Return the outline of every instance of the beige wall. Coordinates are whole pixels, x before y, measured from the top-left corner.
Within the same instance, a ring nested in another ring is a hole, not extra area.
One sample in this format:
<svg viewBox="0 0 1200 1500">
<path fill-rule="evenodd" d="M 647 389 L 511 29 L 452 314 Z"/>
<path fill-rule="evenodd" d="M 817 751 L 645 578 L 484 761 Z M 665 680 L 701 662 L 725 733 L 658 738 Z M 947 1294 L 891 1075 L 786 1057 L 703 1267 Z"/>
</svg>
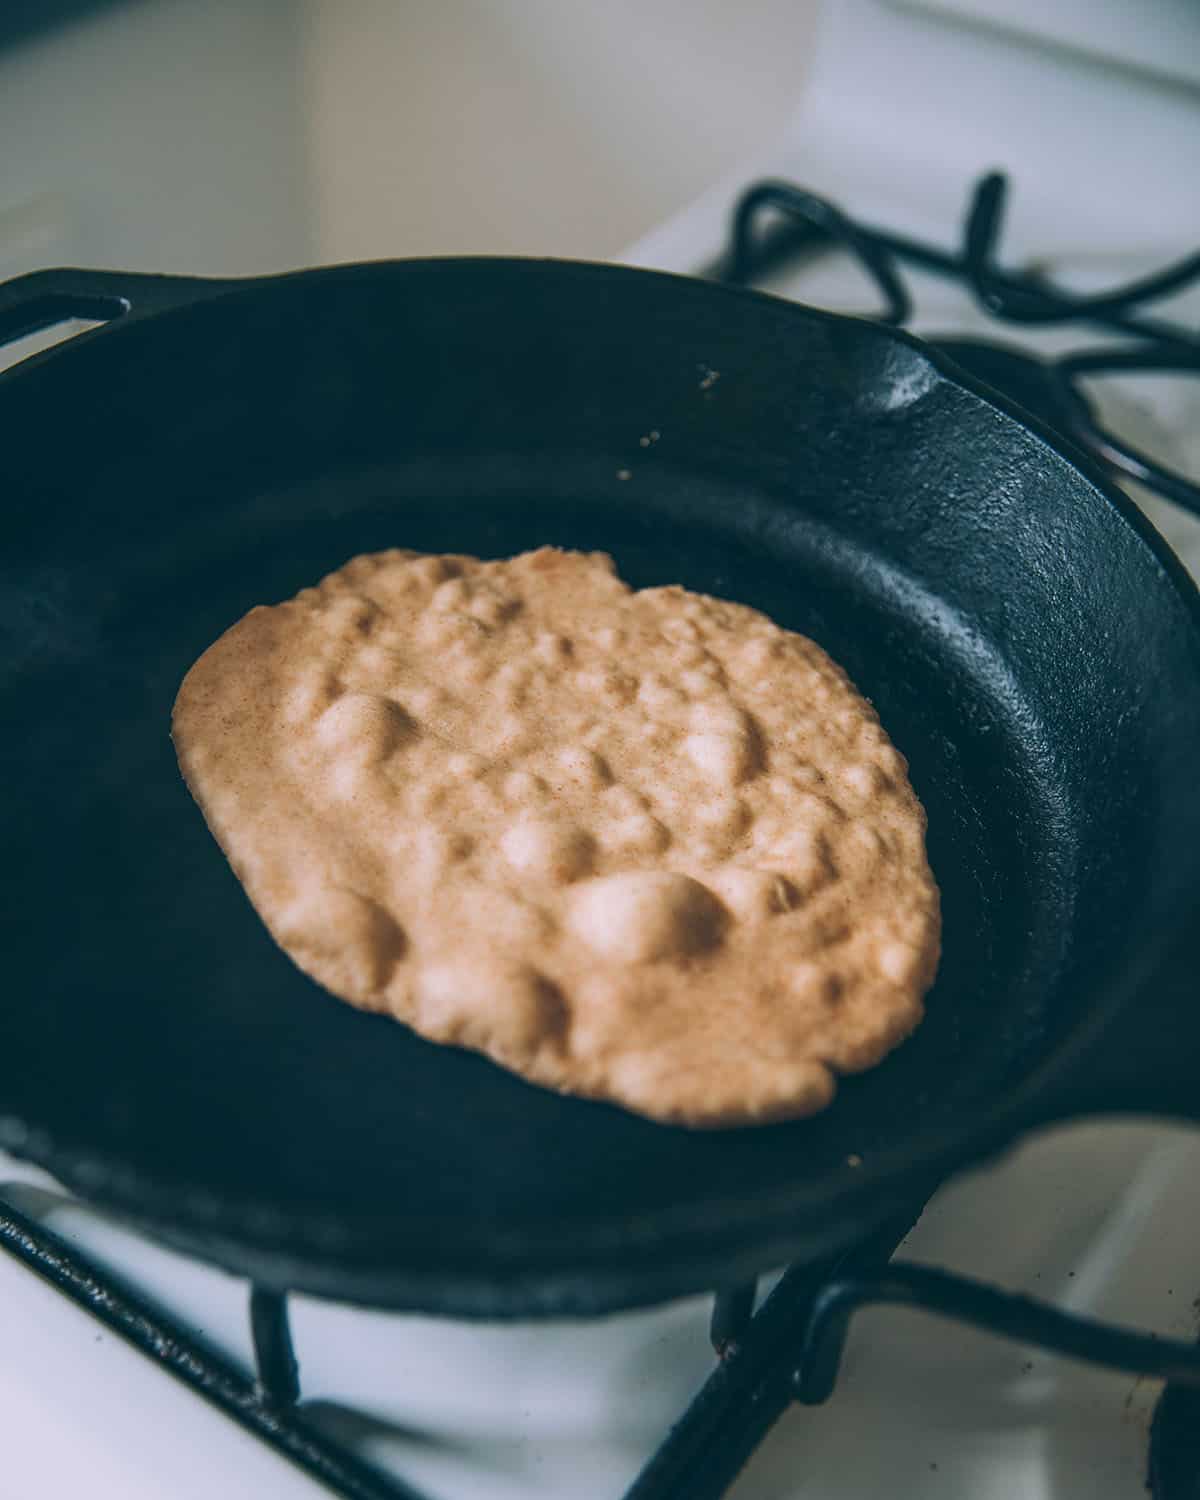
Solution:
<svg viewBox="0 0 1200 1500">
<path fill-rule="evenodd" d="M 0 279 L 55 262 L 217 274 L 260 271 L 305 262 L 311 257 L 309 195 L 312 167 L 301 87 L 299 0 L 130 0 L 0 53 Z"/>
<path fill-rule="evenodd" d="M 321 259 L 487 251 L 598 256 L 614 255 L 780 129 L 798 99 L 820 0 L 362 0 L 310 0 L 307 48 L 317 247 Z"/>
<path fill-rule="evenodd" d="M 42 265 L 68 263 L 215 274 L 252 273 L 324 261 L 428 253 L 507 251 L 604 257 L 633 241 L 778 129 L 799 98 L 817 0 L 130 0 L 0 53 L 0 279 Z"/>
</svg>

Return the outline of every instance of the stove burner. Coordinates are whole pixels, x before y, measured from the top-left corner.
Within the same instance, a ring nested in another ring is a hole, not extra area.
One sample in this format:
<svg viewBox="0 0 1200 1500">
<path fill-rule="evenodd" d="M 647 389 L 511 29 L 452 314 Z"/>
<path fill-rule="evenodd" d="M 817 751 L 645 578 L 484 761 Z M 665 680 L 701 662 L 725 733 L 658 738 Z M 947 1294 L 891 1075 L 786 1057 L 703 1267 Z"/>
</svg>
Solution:
<svg viewBox="0 0 1200 1500">
<path fill-rule="evenodd" d="M 947 340 L 940 343 L 964 368 L 1067 435 L 1117 478 L 1132 479 L 1200 516 L 1200 485 L 1169 469 L 1101 426 L 1079 384 L 1080 378 L 1134 371 L 1200 376 L 1200 337 L 1193 330 L 1147 314 L 1145 305 L 1200 282 L 1200 251 L 1155 273 L 1096 296 L 1077 296 L 1032 273 L 1003 270 L 995 259 L 1009 184 L 1002 173 L 990 173 L 980 179 L 972 193 L 959 250 L 948 250 L 855 221 L 830 202 L 788 182 L 768 180 L 750 186 L 735 205 L 729 247 L 708 274 L 738 285 L 790 256 L 839 248 L 855 256 L 877 287 L 885 306 L 880 321 L 902 325 L 911 313 L 911 299 L 898 268 L 906 264 L 963 282 L 986 311 L 1007 324 L 1044 325 L 1073 323 L 1117 333 L 1129 342 L 1041 362 L 1005 345 L 990 346 L 986 341 Z"/>
</svg>

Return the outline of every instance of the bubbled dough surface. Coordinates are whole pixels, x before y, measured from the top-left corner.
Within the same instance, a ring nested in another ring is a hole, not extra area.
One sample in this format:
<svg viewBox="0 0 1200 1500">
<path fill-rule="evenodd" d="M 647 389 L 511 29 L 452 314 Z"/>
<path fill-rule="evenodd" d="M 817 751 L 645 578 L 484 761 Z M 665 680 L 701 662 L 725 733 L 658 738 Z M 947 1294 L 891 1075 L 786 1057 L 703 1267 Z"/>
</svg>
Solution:
<svg viewBox="0 0 1200 1500">
<path fill-rule="evenodd" d="M 255 608 L 210 648 L 184 679 L 172 726 L 182 774 L 275 941 L 317 982 L 360 1007 L 390 1013 L 433 1040 L 475 1048 L 541 1085 L 616 1102 L 656 1119 L 699 1125 L 742 1124 L 815 1112 L 831 1100 L 837 1074 L 871 1067 L 916 1026 L 938 961 L 939 899 L 924 853 L 924 814 L 907 781 L 906 764 L 844 673 L 813 643 L 746 607 L 668 587 L 631 592 L 605 556 L 544 549 L 499 562 L 392 551 L 358 558 L 284 605 Z"/>
</svg>

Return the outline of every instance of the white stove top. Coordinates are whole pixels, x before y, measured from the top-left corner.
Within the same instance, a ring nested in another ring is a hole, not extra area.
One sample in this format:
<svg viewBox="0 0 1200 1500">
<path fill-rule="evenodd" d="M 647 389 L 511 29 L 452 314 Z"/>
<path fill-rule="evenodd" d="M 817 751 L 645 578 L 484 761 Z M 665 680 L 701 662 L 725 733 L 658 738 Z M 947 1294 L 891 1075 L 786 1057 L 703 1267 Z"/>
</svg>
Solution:
<svg viewBox="0 0 1200 1500">
<path fill-rule="evenodd" d="M 993 164 L 1009 167 L 1015 180 L 1011 259 L 1047 255 L 1082 289 L 1112 283 L 1191 248 L 1200 225 L 1179 183 L 1200 178 L 1200 104 L 1180 76 L 1167 86 L 1155 79 L 1187 54 L 1193 23 L 1172 0 L 1154 0 L 1178 31 L 1167 48 L 1138 26 L 1128 48 L 1140 71 L 1111 88 L 1111 68 L 1062 51 L 1064 35 L 1112 56 L 1135 11 L 1066 0 L 1055 6 L 1016 3 L 1004 14 L 1055 34 L 1055 48 L 1041 52 L 1000 33 L 973 33 L 935 12 L 969 12 L 996 24 L 998 0 L 845 0 L 835 5 L 801 108 L 784 138 L 628 252 L 629 262 L 689 272 L 712 259 L 737 191 L 758 174 L 789 177 L 874 223 L 949 243 L 956 235 L 970 180 Z M 606 1500 L 621 1493 L 711 1368 L 707 1298 L 592 1323 L 490 1328 L 371 1313 L 296 1297 L 291 1311 L 304 1395 L 363 1452 L 439 1500 L 528 1500 L 541 1495 Z M 787 1413 L 731 1491 L 736 1500 L 865 1500 L 889 1493 L 950 1500 L 1141 1500 L 1155 1385 L 1071 1364 L 912 1313 L 884 1309 L 858 1315 L 832 1401 Z M 1200 1322 L 1200 1136 L 1160 1125 L 1101 1120 L 1058 1129 L 939 1193 L 900 1254 L 1164 1335 L 1191 1338 Z M 325 1491 L 9 1258 L 0 1254 L 0 1433 L 0 1496 L 247 1496 L 291 1500 Z M 245 1286 L 154 1246 L 60 1197 L 39 1173 L 0 1155 L 0 1179 L 18 1205 L 112 1268 L 251 1370 Z M 1200 393 L 1176 384 L 1128 384 L 1109 413 L 1149 450 L 1200 474 Z M 990 325 L 961 292 L 931 277 L 912 277 L 919 333 L 978 332 L 1040 349 L 1080 345 L 1078 332 L 1033 335 Z M 845 311 L 869 311 L 861 281 L 833 261 L 775 277 L 769 289 Z M 1200 523 L 1139 493 L 1156 523 L 1200 578 Z M 1094 122 L 1100 101 L 1106 125 L 1099 169 Z"/>
<path fill-rule="evenodd" d="M 490 1328 L 363 1312 L 296 1297 L 292 1322 L 306 1400 L 364 1414 L 342 1427 L 360 1451 L 440 1500 L 610 1500 L 621 1494 L 710 1369 L 707 1298 L 596 1322 Z M 888 1493 L 977 1500 L 1141 1500 L 1149 1421 L 1160 1385 L 1075 1365 L 911 1312 L 878 1309 L 858 1316 L 837 1389 L 828 1405 L 788 1412 L 732 1489 L 734 1500 L 862 1500 Z M 1181 1128 L 1098 1121 L 1065 1128 L 942 1190 L 899 1252 L 909 1258 L 982 1277 L 1070 1308 L 1186 1340 L 1196 1332 L 1200 1294 L 1200 1213 L 1195 1200 L 1200 1140 Z M 92 1500 L 168 1493 L 179 1500 L 238 1495 L 293 1500 L 325 1491 L 8 1258 L 0 1256 L 0 1295 L 6 1337 L 0 1343 L 0 1409 L 6 1439 L 0 1494 L 88 1495 Z M 83 1208 L 42 1204 L 38 1216 L 101 1262 L 116 1266 L 249 1370 L 245 1290 L 241 1283 L 133 1238 Z"/>
</svg>

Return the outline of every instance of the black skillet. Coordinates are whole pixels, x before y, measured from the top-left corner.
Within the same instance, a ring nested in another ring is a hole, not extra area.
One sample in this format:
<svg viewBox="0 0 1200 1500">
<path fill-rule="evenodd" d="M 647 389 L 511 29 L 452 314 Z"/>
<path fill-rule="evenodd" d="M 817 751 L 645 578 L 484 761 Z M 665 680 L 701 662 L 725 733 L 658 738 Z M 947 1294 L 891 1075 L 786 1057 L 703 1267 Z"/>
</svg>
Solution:
<svg viewBox="0 0 1200 1500">
<path fill-rule="evenodd" d="M 1200 600 L 1180 566 L 1133 507 L 1036 426 L 912 339 L 881 327 L 684 279 L 578 264 L 473 260 L 379 264 L 229 284 L 63 270 L 0 287 L 0 340 L 76 315 L 114 322 L 0 375 L 3 535 L 0 563 L 0 841 L 7 878 L 0 957 L 0 1142 L 161 1237 L 270 1285 L 458 1315 L 593 1313 L 714 1286 L 852 1242 L 941 1175 L 991 1152 L 1031 1126 L 1102 1108 L 1200 1114 L 1200 990 L 1187 947 L 1200 907 Z M 834 1108 L 810 1122 L 694 1134 L 531 1088 L 477 1056 L 427 1045 L 397 1024 L 355 1013 L 308 982 L 273 946 L 179 780 L 167 726 L 175 689 L 193 659 L 252 604 L 284 598 L 357 552 L 395 545 L 504 555 L 544 542 L 610 550 L 633 584 L 678 583 L 748 602 L 822 642 L 874 699 L 929 812 L 929 852 L 944 894 L 945 954 L 923 1028 L 880 1069 L 844 1082 Z"/>
</svg>

